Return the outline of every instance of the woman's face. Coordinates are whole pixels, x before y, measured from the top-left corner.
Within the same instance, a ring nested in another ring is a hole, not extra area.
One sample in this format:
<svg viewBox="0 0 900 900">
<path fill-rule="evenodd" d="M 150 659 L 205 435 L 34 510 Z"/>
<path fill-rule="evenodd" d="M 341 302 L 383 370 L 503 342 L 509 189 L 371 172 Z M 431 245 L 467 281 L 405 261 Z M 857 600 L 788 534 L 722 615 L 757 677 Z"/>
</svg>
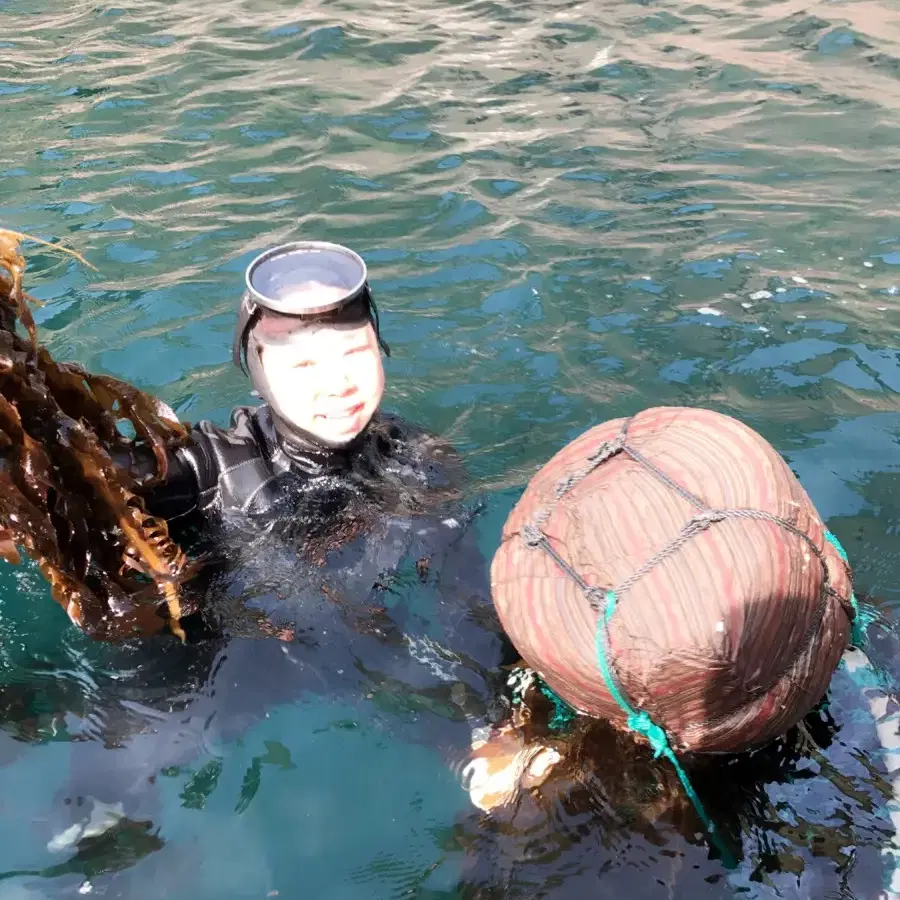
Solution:
<svg viewBox="0 0 900 900">
<path fill-rule="evenodd" d="M 286 420 L 328 446 L 340 447 L 349 443 L 365 429 L 380 404 L 384 389 L 384 373 L 380 351 L 372 322 L 366 321 L 343 324 L 312 323 L 292 329 L 289 340 L 264 344 L 255 342 L 247 355 L 258 356 L 269 391 L 262 392 L 276 411 Z M 251 359 L 251 376 L 258 360 Z"/>
</svg>

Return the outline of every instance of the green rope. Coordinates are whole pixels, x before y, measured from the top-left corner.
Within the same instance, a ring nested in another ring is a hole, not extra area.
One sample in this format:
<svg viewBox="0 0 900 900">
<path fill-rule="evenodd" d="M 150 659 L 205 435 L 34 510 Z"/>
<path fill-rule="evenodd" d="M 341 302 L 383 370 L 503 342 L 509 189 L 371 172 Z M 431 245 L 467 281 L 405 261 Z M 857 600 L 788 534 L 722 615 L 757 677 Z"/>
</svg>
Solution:
<svg viewBox="0 0 900 900">
<path fill-rule="evenodd" d="M 736 868 L 737 862 L 719 838 L 714 823 L 707 813 L 688 776 L 670 745 L 665 730 L 653 721 L 647 712 L 635 710 L 626 700 L 619 689 L 608 663 L 607 642 L 606 633 L 608 624 L 616 606 L 616 592 L 610 589 L 605 595 L 606 602 L 604 611 L 598 622 L 596 633 L 596 645 L 597 663 L 611 696 L 627 716 L 627 728 L 647 738 L 655 758 L 664 757 L 672 764 L 684 789 L 706 830 L 719 851 L 725 868 Z"/>
<path fill-rule="evenodd" d="M 539 679 L 539 687 L 541 692 L 552 704 L 553 712 L 548 724 L 551 731 L 561 731 L 567 729 L 577 717 L 575 710 L 541 679 Z"/>
<path fill-rule="evenodd" d="M 851 642 L 854 647 L 861 648 L 865 646 L 866 640 L 866 627 L 876 618 L 871 611 L 861 611 L 859 603 L 855 593 L 851 591 L 850 602 L 854 611 L 851 633 Z M 825 530 L 825 538 L 837 551 L 845 563 L 849 566 L 849 557 L 839 540 L 830 530 Z"/>
</svg>

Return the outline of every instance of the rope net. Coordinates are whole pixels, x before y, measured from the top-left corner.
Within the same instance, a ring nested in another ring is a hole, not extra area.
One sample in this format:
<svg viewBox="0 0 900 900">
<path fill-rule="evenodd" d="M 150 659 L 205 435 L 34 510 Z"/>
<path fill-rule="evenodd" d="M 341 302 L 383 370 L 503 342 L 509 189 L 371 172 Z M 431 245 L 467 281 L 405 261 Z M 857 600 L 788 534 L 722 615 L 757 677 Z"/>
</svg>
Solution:
<svg viewBox="0 0 900 900">
<path fill-rule="evenodd" d="M 735 419 L 708 410 L 663 407 L 595 427 L 562 450 L 534 477 L 507 522 L 492 568 L 492 593 L 504 627 L 523 658 L 571 707 L 641 734 L 660 756 L 673 751 L 736 752 L 762 745 L 795 725 L 822 697 L 846 645 L 855 610 L 849 566 L 787 464 L 761 436 Z"/>
</svg>

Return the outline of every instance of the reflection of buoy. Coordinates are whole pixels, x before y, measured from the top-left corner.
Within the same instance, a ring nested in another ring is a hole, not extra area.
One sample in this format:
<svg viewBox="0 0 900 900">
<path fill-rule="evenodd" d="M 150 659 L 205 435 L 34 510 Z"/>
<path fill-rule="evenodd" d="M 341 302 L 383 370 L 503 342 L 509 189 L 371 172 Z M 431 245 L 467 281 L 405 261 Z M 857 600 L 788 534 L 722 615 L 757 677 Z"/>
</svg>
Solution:
<svg viewBox="0 0 900 900">
<path fill-rule="evenodd" d="M 810 499 L 779 454 L 760 435 L 733 418 L 703 409 L 662 407 L 594 427 L 559 452 L 535 475 L 506 523 L 491 575 L 493 597 L 502 623 L 523 658 L 564 699 L 577 709 L 643 733 L 657 749 L 665 738 L 655 726 L 662 726 L 672 747 L 702 752 L 739 751 L 768 742 L 798 722 L 823 695 L 846 644 L 852 615 L 850 570 L 833 546 Z"/>
</svg>

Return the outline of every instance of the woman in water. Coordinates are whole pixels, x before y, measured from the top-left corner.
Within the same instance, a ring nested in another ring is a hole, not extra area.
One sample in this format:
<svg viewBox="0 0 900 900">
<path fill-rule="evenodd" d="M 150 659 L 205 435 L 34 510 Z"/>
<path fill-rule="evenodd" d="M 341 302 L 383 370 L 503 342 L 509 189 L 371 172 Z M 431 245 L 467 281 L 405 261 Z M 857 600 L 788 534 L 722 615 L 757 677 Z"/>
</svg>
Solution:
<svg viewBox="0 0 900 900">
<path fill-rule="evenodd" d="M 319 241 L 284 245 L 261 255 L 249 266 L 233 342 L 233 362 L 247 374 L 262 405 L 236 407 L 226 430 L 204 420 L 192 428 L 188 445 L 171 454 L 165 481 L 145 493 L 148 510 L 174 523 L 192 518 L 208 525 L 225 519 L 267 531 L 288 529 L 299 535 L 298 514 L 304 526 L 320 526 L 346 537 L 351 520 L 357 531 L 362 507 L 388 503 L 389 509 L 423 509 L 448 500 L 452 449 L 397 418 L 379 413 L 385 382 L 381 351 L 390 352 L 380 336 L 378 314 L 367 283 L 364 260 L 347 248 Z M 156 470 L 151 452 L 144 447 L 119 461 L 145 477 Z M 318 515 L 309 515 L 311 503 Z"/>
<path fill-rule="evenodd" d="M 157 463 L 149 447 L 136 443 L 116 460 L 147 481 L 144 500 L 151 514 L 166 518 L 182 544 L 203 560 L 199 573 L 184 589 L 195 612 L 181 621 L 187 643 L 162 634 L 109 648 L 91 698 L 61 698 L 61 705 L 79 709 L 84 731 L 71 745 L 71 776 L 56 800 L 45 836 L 48 850 L 72 857 L 102 846 L 112 853 L 106 836 L 158 818 L 156 773 L 192 762 L 208 745 L 237 738 L 275 706 L 313 694 L 361 706 L 393 698 L 416 712 L 416 723 L 388 722 L 392 733 L 437 747 L 450 759 L 461 759 L 469 749 L 472 727 L 499 716 L 501 669 L 510 652 L 490 602 L 485 564 L 470 526 L 474 513 L 460 502 L 458 461 L 451 447 L 379 409 L 384 390 L 383 341 L 362 258 L 338 245 L 309 242 L 275 248 L 250 264 L 234 336 L 233 359 L 249 376 L 262 405 L 234 409 L 227 430 L 205 421 L 192 427 L 188 444 L 170 453 L 165 480 L 153 483 Z"/>
</svg>

